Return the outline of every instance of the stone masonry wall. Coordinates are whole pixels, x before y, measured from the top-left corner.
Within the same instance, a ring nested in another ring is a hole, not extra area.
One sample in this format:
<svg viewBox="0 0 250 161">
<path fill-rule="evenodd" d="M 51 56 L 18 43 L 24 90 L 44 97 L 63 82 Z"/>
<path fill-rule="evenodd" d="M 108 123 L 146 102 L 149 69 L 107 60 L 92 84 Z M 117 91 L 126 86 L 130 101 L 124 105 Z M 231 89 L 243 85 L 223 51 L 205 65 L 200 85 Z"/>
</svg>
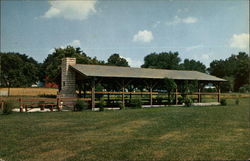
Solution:
<svg viewBox="0 0 250 161">
<path fill-rule="evenodd" d="M 62 65 L 61 67 L 62 71 L 62 75 L 60 96 L 62 98 L 67 98 L 76 97 L 76 87 L 75 80 L 75 72 L 69 69 L 69 65 L 75 65 L 76 63 L 76 58 L 63 58 L 62 61 Z"/>
</svg>

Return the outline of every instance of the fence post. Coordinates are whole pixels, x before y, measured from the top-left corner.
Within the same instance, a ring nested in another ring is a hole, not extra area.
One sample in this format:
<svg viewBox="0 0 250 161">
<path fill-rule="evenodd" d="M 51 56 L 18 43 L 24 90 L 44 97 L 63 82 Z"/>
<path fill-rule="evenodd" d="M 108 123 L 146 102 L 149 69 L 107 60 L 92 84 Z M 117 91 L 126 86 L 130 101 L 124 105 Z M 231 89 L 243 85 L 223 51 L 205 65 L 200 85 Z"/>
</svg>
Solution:
<svg viewBox="0 0 250 161">
<path fill-rule="evenodd" d="M 62 103 L 60 98 L 57 98 L 57 105 L 58 111 L 62 111 L 63 103 Z"/>
<path fill-rule="evenodd" d="M 24 112 L 23 111 L 22 99 L 20 97 L 19 100 L 20 112 Z"/>
<path fill-rule="evenodd" d="M 3 110 L 4 102 L 2 99 L 1 104 L 1 110 Z"/>
<path fill-rule="evenodd" d="M 59 108 L 60 105 L 59 98 L 56 99 L 57 103 L 57 108 L 59 112 L 60 110 L 60 106 Z"/>
</svg>

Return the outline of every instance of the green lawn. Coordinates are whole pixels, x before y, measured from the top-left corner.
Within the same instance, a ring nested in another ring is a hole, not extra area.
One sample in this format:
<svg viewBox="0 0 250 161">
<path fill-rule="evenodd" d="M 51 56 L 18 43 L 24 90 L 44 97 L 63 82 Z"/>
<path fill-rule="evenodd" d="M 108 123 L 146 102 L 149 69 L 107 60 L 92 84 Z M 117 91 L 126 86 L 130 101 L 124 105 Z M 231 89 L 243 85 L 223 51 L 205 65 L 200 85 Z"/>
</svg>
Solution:
<svg viewBox="0 0 250 161">
<path fill-rule="evenodd" d="M 198 107 L 169 107 L 126 110 L 116 111 L 94 112 L 89 111 L 79 112 L 60 112 L 38 113 L 16 113 L 9 115 L 0 115 L 0 159 L 8 160 L 49 160 L 53 161 L 58 160 L 246 160 L 250 158 L 250 102 L 249 98 L 240 99 L 240 105 L 235 105 L 234 100 L 228 100 L 228 106 Z"/>
</svg>

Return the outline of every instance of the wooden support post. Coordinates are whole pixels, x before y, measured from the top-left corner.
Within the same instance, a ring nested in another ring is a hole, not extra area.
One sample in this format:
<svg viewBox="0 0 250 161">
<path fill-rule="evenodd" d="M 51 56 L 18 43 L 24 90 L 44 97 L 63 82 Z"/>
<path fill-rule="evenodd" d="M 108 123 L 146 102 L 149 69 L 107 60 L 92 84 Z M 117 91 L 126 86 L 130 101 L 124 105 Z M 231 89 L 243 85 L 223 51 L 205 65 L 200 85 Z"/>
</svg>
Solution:
<svg viewBox="0 0 250 161">
<path fill-rule="evenodd" d="M 176 86 L 175 97 L 175 102 L 177 106 L 178 103 L 178 88 Z"/>
<path fill-rule="evenodd" d="M 57 103 L 56 103 L 58 110 L 59 108 L 59 98 L 56 99 Z"/>
<path fill-rule="evenodd" d="M 45 105 L 43 104 L 42 103 L 40 110 L 44 111 L 43 110 L 45 109 Z"/>
<path fill-rule="evenodd" d="M 62 109 L 61 101 L 60 98 L 57 98 L 57 107 L 58 111 L 61 111 Z"/>
<path fill-rule="evenodd" d="M 201 103 L 201 91 L 199 87 L 198 92 L 198 103 Z"/>
<path fill-rule="evenodd" d="M 79 96 L 81 99 L 82 94 L 82 90 L 80 86 L 79 91 Z"/>
<path fill-rule="evenodd" d="M 218 85 L 218 96 L 217 101 L 220 102 L 220 85 Z"/>
<path fill-rule="evenodd" d="M 50 106 L 50 111 L 53 111 L 53 105 Z"/>
<path fill-rule="evenodd" d="M 150 87 L 150 104 L 152 107 L 153 103 L 153 98 L 152 91 L 153 89 L 151 85 Z"/>
<path fill-rule="evenodd" d="M 19 102 L 20 112 L 23 112 L 23 107 L 22 100 L 23 99 L 19 98 Z"/>
<path fill-rule="evenodd" d="M 110 93 L 107 94 L 108 100 L 107 99 L 108 103 L 109 105 L 110 103 Z"/>
<path fill-rule="evenodd" d="M 86 84 L 84 84 L 84 96 L 82 97 L 86 98 Z"/>
<path fill-rule="evenodd" d="M 95 81 L 93 78 L 91 81 L 91 103 L 92 111 L 96 110 L 95 109 Z"/>
<path fill-rule="evenodd" d="M 1 104 L 1 110 L 3 110 L 4 102 L 2 99 Z M 20 112 L 21 112 L 21 111 L 20 110 Z"/>
<path fill-rule="evenodd" d="M 122 80 L 122 105 L 124 109 L 125 107 L 125 94 L 124 96 L 125 89 L 124 80 Z"/>
<path fill-rule="evenodd" d="M 153 89 L 157 83 L 157 81 L 154 85 L 153 82 L 150 80 L 149 82 L 145 81 L 144 81 L 146 85 L 149 90 L 149 95 L 150 99 L 149 97 L 150 101 L 150 106 L 154 105 L 153 104 L 153 94 L 152 93 Z"/>
</svg>

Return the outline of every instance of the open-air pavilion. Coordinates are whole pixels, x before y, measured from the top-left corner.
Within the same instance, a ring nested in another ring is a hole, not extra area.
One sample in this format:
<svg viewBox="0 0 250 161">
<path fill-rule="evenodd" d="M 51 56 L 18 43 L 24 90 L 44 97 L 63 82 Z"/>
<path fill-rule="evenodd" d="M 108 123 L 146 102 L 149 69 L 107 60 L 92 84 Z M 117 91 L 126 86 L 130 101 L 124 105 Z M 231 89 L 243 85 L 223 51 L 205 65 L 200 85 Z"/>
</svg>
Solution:
<svg viewBox="0 0 250 161">
<path fill-rule="evenodd" d="M 155 102 L 154 99 L 155 99 L 154 95 L 158 95 L 161 91 L 165 91 L 161 89 L 164 79 L 168 78 L 169 79 L 174 80 L 177 86 L 172 94 L 175 96 L 174 103 L 177 104 L 179 95 L 197 95 L 197 102 L 202 102 L 202 95 L 210 94 L 217 95 L 217 101 L 220 102 L 220 83 L 226 80 L 211 75 L 195 71 L 173 70 L 160 69 L 142 68 L 120 67 L 116 66 L 100 65 L 96 65 L 76 64 L 76 58 L 64 58 L 62 61 L 62 85 L 60 93 L 60 98 L 66 98 L 77 97 L 76 88 L 78 86 L 78 95 L 82 96 L 83 91 L 83 98 L 90 94 L 91 102 L 91 106 L 94 111 L 96 104 L 96 97 L 99 95 L 107 95 L 105 101 L 110 101 L 110 95 L 119 95 L 120 101 L 124 107 L 127 100 L 131 100 L 132 95 L 146 95 L 148 105 L 153 106 Z M 181 89 L 184 83 L 190 83 L 192 82 L 196 82 L 197 90 L 196 92 L 188 93 L 184 93 L 177 89 Z M 216 87 L 216 92 L 210 93 L 201 91 L 206 84 L 211 83 Z M 103 91 L 96 91 L 96 86 L 100 84 L 106 87 Z M 140 92 L 135 91 L 140 87 L 141 88 Z M 112 89 L 108 88 L 112 85 Z"/>
</svg>

